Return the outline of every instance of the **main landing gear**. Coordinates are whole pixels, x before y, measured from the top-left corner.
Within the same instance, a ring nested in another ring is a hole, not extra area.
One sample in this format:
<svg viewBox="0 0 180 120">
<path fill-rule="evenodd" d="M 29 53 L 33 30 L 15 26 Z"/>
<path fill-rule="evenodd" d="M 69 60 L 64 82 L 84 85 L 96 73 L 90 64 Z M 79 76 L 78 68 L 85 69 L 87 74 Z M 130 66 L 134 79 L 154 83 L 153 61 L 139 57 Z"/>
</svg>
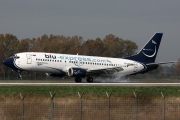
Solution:
<svg viewBox="0 0 180 120">
<path fill-rule="evenodd" d="M 80 77 L 75 77 L 75 82 L 77 83 L 81 83 L 82 82 L 82 78 Z M 89 83 L 92 83 L 93 82 L 93 78 L 91 77 L 87 77 L 86 81 Z"/>
<path fill-rule="evenodd" d="M 75 80 L 76 83 L 81 83 L 82 81 L 81 77 L 76 77 Z"/>
<path fill-rule="evenodd" d="M 87 77 L 86 81 L 89 83 L 92 83 L 93 82 L 93 78 L 91 77 Z"/>
</svg>

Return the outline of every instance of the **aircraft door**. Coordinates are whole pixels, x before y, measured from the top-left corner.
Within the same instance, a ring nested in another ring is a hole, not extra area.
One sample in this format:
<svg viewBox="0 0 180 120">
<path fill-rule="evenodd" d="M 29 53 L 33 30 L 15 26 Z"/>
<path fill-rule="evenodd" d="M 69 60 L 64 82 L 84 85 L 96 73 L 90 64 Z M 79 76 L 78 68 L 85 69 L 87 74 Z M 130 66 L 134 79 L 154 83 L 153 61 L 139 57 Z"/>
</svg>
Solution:
<svg viewBox="0 0 180 120">
<path fill-rule="evenodd" d="M 83 65 L 83 62 L 79 60 L 78 61 L 78 65 L 81 66 Z"/>
<path fill-rule="evenodd" d="M 134 72 L 137 72 L 138 70 L 138 65 L 135 61 L 134 66 Z"/>
<path fill-rule="evenodd" d="M 76 60 L 75 64 L 76 63 L 75 65 L 79 66 L 79 67 L 83 65 L 83 64 L 82 60 L 78 58 L 78 55 L 77 53 L 77 58 L 79 59 Z"/>
<path fill-rule="evenodd" d="M 28 54 L 26 55 L 27 59 L 27 64 L 31 64 L 32 62 L 32 58 L 31 54 Z"/>
</svg>

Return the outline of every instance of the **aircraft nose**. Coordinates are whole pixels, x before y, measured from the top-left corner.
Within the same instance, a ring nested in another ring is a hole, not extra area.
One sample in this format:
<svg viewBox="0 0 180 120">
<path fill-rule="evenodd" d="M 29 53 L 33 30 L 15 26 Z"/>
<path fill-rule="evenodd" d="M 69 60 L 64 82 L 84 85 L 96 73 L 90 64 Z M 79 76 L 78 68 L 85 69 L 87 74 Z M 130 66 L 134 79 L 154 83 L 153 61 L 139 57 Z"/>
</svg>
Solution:
<svg viewBox="0 0 180 120">
<path fill-rule="evenodd" d="M 12 58 L 9 58 L 5 59 L 2 63 L 7 66 L 10 67 L 11 67 L 11 66 L 13 63 L 13 59 Z"/>
<path fill-rule="evenodd" d="M 18 70 L 17 69 L 14 64 L 14 58 L 8 58 L 6 59 L 2 62 L 2 63 L 8 67 L 14 70 Z"/>
</svg>

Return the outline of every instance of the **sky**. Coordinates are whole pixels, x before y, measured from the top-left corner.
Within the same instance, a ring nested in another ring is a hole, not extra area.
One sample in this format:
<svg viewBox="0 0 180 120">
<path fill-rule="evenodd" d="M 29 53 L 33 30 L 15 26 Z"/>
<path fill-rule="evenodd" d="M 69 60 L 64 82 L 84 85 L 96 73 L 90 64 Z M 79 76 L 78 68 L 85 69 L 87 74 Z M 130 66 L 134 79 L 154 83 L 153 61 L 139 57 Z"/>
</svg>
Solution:
<svg viewBox="0 0 180 120">
<path fill-rule="evenodd" d="M 180 0 L 0 0 L 0 34 L 10 33 L 14 35 L 19 39 L 28 38 L 36 38 L 41 36 L 44 34 L 49 34 L 71 36 L 77 35 L 82 36 L 85 40 L 89 39 L 102 38 L 109 34 L 113 34 L 118 37 L 125 39 L 129 39 L 137 44 L 140 50 L 156 32 L 162 32 L 164 33 L 157 57 L 157 62 L 168 61 L 174 61 L 180 58 L 180 25 Z"/>
</svg>

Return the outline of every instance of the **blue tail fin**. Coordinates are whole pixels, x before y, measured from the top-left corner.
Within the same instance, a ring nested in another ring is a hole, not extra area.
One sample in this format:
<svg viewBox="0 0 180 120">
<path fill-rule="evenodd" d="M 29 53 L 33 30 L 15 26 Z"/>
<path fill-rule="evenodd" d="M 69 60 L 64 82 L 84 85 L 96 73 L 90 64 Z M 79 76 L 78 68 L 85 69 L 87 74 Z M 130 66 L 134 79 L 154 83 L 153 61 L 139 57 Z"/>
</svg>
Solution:
<svg viewBox="0 0 180 120">
<path fill-rule="evenodd" d="M 139 52 L 139 53 L 133 56 L 126 57 L 125 59 L 133 60 L 136 61 L 147 64 L 148 63 L 154 63 L 158 52 L 159 47 L 163 33 L 155 33 L 155 35 L 149 40 L 147 44 L 145 44 L 145 45 Z"/>
</svg>

